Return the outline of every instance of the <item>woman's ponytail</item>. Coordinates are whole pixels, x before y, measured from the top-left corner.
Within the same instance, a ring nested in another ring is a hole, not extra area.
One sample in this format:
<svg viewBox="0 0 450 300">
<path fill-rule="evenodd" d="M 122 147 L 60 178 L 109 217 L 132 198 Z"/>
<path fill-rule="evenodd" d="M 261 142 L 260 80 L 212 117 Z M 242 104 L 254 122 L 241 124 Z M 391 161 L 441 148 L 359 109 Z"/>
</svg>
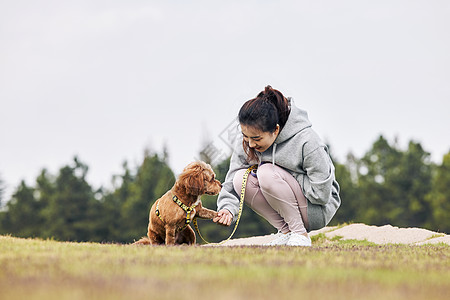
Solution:
<svg viewBox="0 0 450 300">
<path fill-rule="evenodd" d="M 271 102 L 275 107 L 277 111 L 278 117 L 278 124 L 279 124 L 281 128 L 283 128 L 287 121 L 289 114 L 290 111 L 287 99 L 286 99 L 280 91 L 274 89 L 269 85 L 265 87 L 264 91 L 260 92 L 257 97 L 258 98 Z"/>
</svg>

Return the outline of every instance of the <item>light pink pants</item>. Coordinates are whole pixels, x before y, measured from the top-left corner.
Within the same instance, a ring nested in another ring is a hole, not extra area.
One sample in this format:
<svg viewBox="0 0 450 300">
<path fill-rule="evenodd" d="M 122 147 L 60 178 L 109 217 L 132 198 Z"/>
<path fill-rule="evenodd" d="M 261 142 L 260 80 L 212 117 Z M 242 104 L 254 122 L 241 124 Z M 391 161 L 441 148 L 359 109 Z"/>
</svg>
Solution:
<svg viewBox="0 0 450 300">
<path fill-rule="evenodd" d="M 279 231 L 283 233 L 292 232 L 303 234 L 307 232 L 308 225 L 307 212 L 307 201 L 303 194 L 299 184 L 294 177 L 282 168 L 270 163 L 266 163 L 259 166 L 257 170 L 257 178 L 249 174 L 244 198 L 244 202 L 254 210 L 258 214 L 264 218 Z M 233 181 L 235 190 L 239 196 L 241 192 L 242 181 L 245 169 L 237 171 Z"/>
</svg>

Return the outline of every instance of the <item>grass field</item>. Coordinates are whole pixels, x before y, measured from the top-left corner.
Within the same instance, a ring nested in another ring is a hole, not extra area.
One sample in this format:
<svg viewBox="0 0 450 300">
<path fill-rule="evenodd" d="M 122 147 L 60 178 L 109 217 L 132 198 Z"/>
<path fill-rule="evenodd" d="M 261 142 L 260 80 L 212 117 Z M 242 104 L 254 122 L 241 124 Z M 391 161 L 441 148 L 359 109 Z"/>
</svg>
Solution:
<svg viewBox="0 0 450 300">
<path fill-rule="evenodd" d="M 447 299 L 450 294 L 450 245 L 420 246 L 390 245 L 381 246 L 357 241 L 326 240 L 323 236 L 318 236 L 310 248 L 266 247 L 205 247 L 197 246 L 157 247 L 87 243 L 70 243 L 33 239 L 22 239 L 0 236 L 0 299 L 190 299 L 410 299 Z"/>
</svg>

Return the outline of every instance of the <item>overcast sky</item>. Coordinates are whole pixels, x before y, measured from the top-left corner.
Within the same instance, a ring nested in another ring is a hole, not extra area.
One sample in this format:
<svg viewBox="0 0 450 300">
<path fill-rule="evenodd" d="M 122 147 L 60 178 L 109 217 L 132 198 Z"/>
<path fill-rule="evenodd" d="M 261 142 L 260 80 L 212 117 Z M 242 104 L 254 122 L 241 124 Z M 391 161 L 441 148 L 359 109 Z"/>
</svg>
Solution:
<svg viewBox="0 0 450 300">
<path fill-rule="evenodd" d="M 95 187 L 109 184 L 114 174 L 120 174 L 125 160 L 133 167 L 141 163 L 145 148 L 159 152 L 167 144 L 170 165 L 176 173 L 197 156 L 207 136 L 215 144 L 220 134 L 236 116 L 241 105 L 269 84 L 295 99 L 296 105 L 308 111 L 314 129 L 331 145 L 333 153 L 343 162 L 348 151 L 361 157 L 381 133 L 392 142 L 396 136 L 403 149 L 409 140 L 415 140 L 431 153 L 433 161 L 439 162 L 450 149 L 450 0 L 323 1 L 211 1 L 98 1 L 0 0 L 0 175 L 11 193 L 23 178 L 31 186 L 43 167 L 55 174 L 76 155 L 89 166 L 88 181 Z"/>
</svg>

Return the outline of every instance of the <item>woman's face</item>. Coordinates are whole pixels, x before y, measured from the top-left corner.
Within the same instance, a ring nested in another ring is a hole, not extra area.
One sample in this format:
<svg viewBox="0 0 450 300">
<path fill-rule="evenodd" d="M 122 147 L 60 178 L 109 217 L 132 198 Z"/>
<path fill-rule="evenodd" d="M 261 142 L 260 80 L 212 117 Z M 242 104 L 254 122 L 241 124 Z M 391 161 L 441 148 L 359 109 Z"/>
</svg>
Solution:
<svg viewBox="0 0 450 300">
<path fill-rule="evenodd" d="M 259 130 L 254 127 L 241 124 L 241 128 L 243 136 L 244 141 L 248 143 L 250 148 L 252 148 L 261 153 L 267 150 L 274 142 L 279 132 L 279 127 L 278 123 L 275 132 L 264 132 Z"/>
</svg>

